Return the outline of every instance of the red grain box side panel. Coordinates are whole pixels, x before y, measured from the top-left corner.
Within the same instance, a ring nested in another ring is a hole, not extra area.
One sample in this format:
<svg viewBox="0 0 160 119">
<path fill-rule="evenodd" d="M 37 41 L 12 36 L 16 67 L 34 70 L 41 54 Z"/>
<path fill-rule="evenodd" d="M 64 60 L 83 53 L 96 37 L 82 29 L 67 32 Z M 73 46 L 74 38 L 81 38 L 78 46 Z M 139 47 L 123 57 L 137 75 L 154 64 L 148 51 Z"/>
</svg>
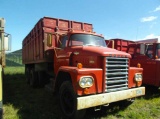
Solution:
<svg viewBox="0 0 160 119">
<path fill-rule="evenodd" d="M 73 21 L 71 23 L 71 28 L 74 30 L 82 31 L 80 30 L 88 31 L 92 31 L 93 29 L 92 24 L 85 23 Z"/>
<path fill-rule="evenodd" d="M 31 43 L 31 39 L 30 37 L 28 46 L 30 50 L 29 54 L 28 52 L 29 57 L 29 61 L 31 61 L 31 54 L 32 50 L 31 46 L 32 44 Z"/>
<path fill-rule="evenodd" d="M 93 31 L 93 28 L 92 24 L 84 23 L 83 26 L 84 24 L 83 29 L 86 31 Z"/>
<path fill-rule="evenodd" d="M 40 41 L 38 40 L 40 40 L 38 36 L 34 39 L 35 41 L 35 47 L 36 45 L 35 50 L 35 60 L 39 60 L 39 54 L 40 56 L 39 48 L 40 50 L 39 43 Z"/>
<path fill-rule="evenodd" d="M 40 27 L 46 27 L 55 29 L 56 27 L 60 30 L 63 29 L 64 30 L 68 30 L 69 27 L 70 29 L 70 21 L 68 20 L 59 19 L 53 18 L 45 17 L 41 20 L 42 24 L 41 22 L 42 26 Z"/>
<path fill-rule="evenodd" d="M 65 31 L 63 30 L 68 30 L 70 27 L 70 23 L 71 25 L 70 21 L 61 19 L 59 19 L 58 22 L 58 27 L 59 29 Z"/>
<path fill-rule="evenodd" d="M 43 31 L 44 30 L 40 29 L 37 35 L 38 35 L 39 45 L 39 59 L 42 60 L 44 59 L 44 41 L 43 43 L 44 37 Z"/>
<path fill-rule="evenodd" d="M 26 46 L 25 48 L 26 45 L 25 40 L 23 40 L 22 45 L 23 46 L 22 51 L 22 58 L 23 56 L 22 63 L 24 63 L 26 59 L 25 55 L 26 57 L 25 53 L 26 55 Z"/>
<path fill-rule="evenodd" d="M 59 33 L 60 32 L 64 33 L 68 31 L 69 28 L 70 30 L 70 22 L 71 21 L 67 20 L 52 18 L 45 17 L 41 20 L 43 29 L 43 34 L 44 42 L 43 40 L 44 44 L 43 43 L 44 47 L 44 51 L 47 51 L 53 49 L 55 47 L 57 47 L 58 40 L 57 42 L 56 35 L 54 33 L 57 29 Z M 47 43 L 48 33 L 50 36 L 48 37 L 51 37 L 52 46 L 48 46 Z"/>
<path fill-rule="evenodd" d="M 29 47 L 29 43 L 27 43 L 26 46 L 26 62 L 29 62 L 29 50 L 28 52 Z"/>
<path fill-rule="evenodd" d="M 115 49 L 117 49 L 117 50 L 126 52 L 127 50 L 127 46 L 128 42 L 126 41 L 120 40 L 122 39 L 119 39 L 115 40 Z"/>
<path fill-rule="evenodd" d="M 52 49 L 55 47 L 57 47 L 57 43 L 55 34 L 52 34 L 55 32 L 53 28 L 51 28 L 43 27 L 43 34 L 44 42 L 43 40 L 44 44 L 44 49 L 43 47 L 44 51 L 46 51 Z M 50 37 L 51 38 L 52 46 L 48 46 L 47 43 L 47 38 Z"/>
<path fill-rule="evenodd" d="M 25 62 L 27 62 L 27 52 L 28 54 L 27 49 L 28 51 L 27 47 L 28 43 L 27 45 L 28 37 L 26 37 L 25 42 L 25 46 L 23 46 L 25 49 Z"/>
<path fill-rule="evenodd" d="M 79 22 L 76 22 L 72 21 L 72 26 L 73 30 L 83 30 L 83 24 Z"/>
<path fill-rule="evenodd" d="M 117 42 L 117 46 L 116 47 L 120 46 L 118 47 L 120 47 L 120 51 L 122 51 L 126 52 L 127 50 L 128 45 L 134 42 L 132 41 L 125 40 L 121 39 L 118 39 Z"/>
<path fill-rule="evenodd" d="M 34 45 L 33 53 L 34 51 L 33 61 L 37 60 L 36 59 L 35 54 L 36 56 L 36 39 L 35 41 L 36 37 L 35 35 L 35 39 L 33 41 L 33 47 Z"/>
<path fill-rule="evenodd" d="M 108 44 L 108 47 L 112 48 L 112 45 L 114 44 L 114 49 L 118 49 L 117 50 L 126 52 L 127 50 L 128 45 L 135 42 L 127 40 L 119 39 L 109 39 L 111 40 L 106 40 L 106 44 Z M 114 42 L 114 43 L 113 43 L 113 42 Z"/>
<path fill-rule="evenodd" d="M 41 22 L 41 26 L 42 25 L 41 27 L 43 27 L 56 28 L 54 27 L 58 26 L 58 24 L 57 19 L 53 18 L 44 17 Z"/>
<path fill-rule="evenodd" d="M 31 56 L 31 59 L 29 60 L 33 61 L 34 59 L 34 43 L 33 45 L 34 40 L 32 38 L 31 41 L 31 45 L 30 43 L 31 47 L 31 53 L 30 51 Z"/>
</svg>

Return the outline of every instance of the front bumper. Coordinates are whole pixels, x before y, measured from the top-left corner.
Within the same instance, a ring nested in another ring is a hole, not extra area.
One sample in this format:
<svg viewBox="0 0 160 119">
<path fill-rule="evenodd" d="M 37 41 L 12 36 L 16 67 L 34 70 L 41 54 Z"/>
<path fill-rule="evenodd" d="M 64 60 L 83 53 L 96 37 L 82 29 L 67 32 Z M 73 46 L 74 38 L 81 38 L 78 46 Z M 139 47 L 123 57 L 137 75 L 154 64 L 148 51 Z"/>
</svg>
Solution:
<svg viewBox="0 0 160 119">
<path fill-rule="evenodd" d="M 124 100 L 140 96 L 145 95 L 145 87 L 140 87 L 136 88 L 125 90 L 115 92 L 107 93 L 92 95 L 88 96 L 80 97 L 77 98 L 77 110 L 79 110 L 83 109 L 97 106 L 102 105 L 108 104 L 114 102 L 121 101 L 119 100 Z"/>
</svg>

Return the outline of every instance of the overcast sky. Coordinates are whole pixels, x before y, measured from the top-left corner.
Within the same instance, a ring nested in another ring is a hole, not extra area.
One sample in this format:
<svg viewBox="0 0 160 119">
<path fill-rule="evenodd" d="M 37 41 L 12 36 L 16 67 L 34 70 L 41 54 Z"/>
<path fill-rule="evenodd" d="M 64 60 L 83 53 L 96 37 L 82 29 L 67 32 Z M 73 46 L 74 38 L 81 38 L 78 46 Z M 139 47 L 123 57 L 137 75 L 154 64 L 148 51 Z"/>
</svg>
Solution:
<svg viewBox="0 0 160 119">
<path fill-rule="evenodd" d="M 45 16 L 71 20 L 82 22 L 93 23 L 94 31 L 98 33 L 103 35 L 106 39 L 115 38 L 121 38 L 125 39 L 134 40 L 148 38 L 155 37 L 160 35 L 160 0 L 0 0 L 0 17 L 4 17 L 6 20 L 6 27 L 5 32 L 12 34 L 12 51 L 18 50 L 22 48 L 22 41 L 24 38 L 34 26 L 39 19 Z"/>
</svg>

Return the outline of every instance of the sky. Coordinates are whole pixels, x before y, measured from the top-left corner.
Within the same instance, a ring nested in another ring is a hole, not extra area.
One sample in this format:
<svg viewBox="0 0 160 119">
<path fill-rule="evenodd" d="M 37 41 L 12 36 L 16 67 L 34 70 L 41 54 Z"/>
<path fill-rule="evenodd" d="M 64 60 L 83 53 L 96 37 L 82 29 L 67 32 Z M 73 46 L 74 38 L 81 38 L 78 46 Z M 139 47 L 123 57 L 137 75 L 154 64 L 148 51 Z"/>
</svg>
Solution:
<svg viewBox="0 0 160 119">
<path fill-rule="evenodd" d="M 25 37 L 35 25 L 39 19 L 45 16 L 56 18 L 64 19 L 82 22 L 89 23 L 93 24 L 94 31 L 99 34 L 103 34 L 106 39 L 117 38 L 121 38 L 129 40 L 133 40 L 150 38 L 160 36 L 160 0 L 0 0 L 0 16 L 6 19 L 6 25 L 5 32 L 12 34 L 12 47 L 11 51 L 15 51 L 22 48 L 22 42 Z"/>
</svg>

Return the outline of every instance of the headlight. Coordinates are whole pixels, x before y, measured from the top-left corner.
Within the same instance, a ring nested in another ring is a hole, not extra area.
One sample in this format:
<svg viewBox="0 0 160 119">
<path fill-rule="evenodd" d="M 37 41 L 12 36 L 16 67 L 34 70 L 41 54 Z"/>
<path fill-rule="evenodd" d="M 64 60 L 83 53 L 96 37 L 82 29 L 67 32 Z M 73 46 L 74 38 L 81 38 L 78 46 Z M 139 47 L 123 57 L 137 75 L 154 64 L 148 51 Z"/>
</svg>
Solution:
<svg viewBox="0 0 160 119">
<path fill-rule="evenodd" d="M 135 76 L 135 81 L 142 81 L 142 74 L 140 73 L 136 73 Z"/>
<path fill-rule="evenodd" d="M 84 76 L 86 77 L 81 77 L 79 81 L 80 88 L 81 87 L 83 88 L 90 87 L 93 85 L 93 77 L 89 76 Z"/>
</svg>

